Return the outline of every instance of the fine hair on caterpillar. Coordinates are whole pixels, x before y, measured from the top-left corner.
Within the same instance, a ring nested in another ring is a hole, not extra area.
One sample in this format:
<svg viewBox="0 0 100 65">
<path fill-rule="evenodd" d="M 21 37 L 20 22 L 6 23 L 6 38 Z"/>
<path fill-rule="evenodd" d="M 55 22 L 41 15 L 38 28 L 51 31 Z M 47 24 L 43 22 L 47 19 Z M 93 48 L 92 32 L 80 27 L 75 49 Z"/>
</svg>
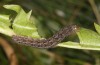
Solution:
<svg viewBox="0 0 100 65">
<path fill-rule="evenodd" d="M 47 39 L 34 39 L 30 37 L 22 36 L 14 35 L 12 36 L 12 40 L 19 44 L 21 44 L 34 47 L 39 48 L 50 48 L 54 47 L 59 43 L 66 37 L 67 37 L 73 33 L 75 33 L 75 31 L 76 31 L 78 27 L 75 25 L 70 25 L 68 26 L 67 26 L 58 31 L 58 32 L 51 37 Z"/>
</svg>

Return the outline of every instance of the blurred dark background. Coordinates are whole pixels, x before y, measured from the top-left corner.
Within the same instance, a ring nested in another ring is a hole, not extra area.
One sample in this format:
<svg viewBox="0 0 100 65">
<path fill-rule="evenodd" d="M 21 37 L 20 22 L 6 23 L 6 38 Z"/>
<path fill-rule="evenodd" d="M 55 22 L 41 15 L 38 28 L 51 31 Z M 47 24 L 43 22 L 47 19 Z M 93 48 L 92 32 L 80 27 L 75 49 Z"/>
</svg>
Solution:
<svg viewBox="0 0 100 65">
<path fill-rule="evenodd" d="M 38 26 L 39 33 L 41 36 L 47 38 L 51 36 L 64 26 L 72 24 L 76 24 L 80 26 L 81 27 L 87 28 L 93 30 L 95 30 L 94 25 L 93 26 L 94 22 L 100 24 L 100 22 L 97 12 L 100 12 L 100 0 L 0 0 L 0 7 L 1 9 L 3 5 L 8 4 L 16 4 L 22 6 L 22 7 L 26 12 L 30 12 L 28 11 L 32 10 L 32 17 L 35 17 L 38 21 L 37 28 Z M 11 43 L 10 44 L 10 39 L 9 41 L 8 39 L 9 43 L 7 43 L 8 47 L 6 47 L 1 44 L 0 47 L 0 65 L 100 65 L 100 51 L 82 50 L 74 49 L 59 47 L 47 49 L 40 49 L 24 46 Z M 68 40 L 73 41 L 77 41 L 78 39 L 79 38 L 75 35 L 72 35 L 64 40 L 64 41 Z M 3 40 L 1 39 L 0 39 L 1 42 Z M 4 36 L 2 37 L 7 37 L 5 36 Z M 4 39 L 7 40 L 7 39 L 8 38 Z M 9 46 L 10 48 L 10 49 L 8 48 Z M 98 11 L 93 11 L 96 10 Z"/>
</svg>

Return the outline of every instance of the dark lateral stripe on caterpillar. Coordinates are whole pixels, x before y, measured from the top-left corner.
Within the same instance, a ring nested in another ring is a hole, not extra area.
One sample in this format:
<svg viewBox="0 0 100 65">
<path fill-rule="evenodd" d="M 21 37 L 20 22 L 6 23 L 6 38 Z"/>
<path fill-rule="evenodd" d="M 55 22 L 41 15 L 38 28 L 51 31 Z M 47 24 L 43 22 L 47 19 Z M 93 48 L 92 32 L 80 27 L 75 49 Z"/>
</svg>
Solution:
<svg viewBox="0 0 100 65">
<path fill-rule="evenodd" d="M 12 38 L 12 40 L 19 44 L 21 44 L 34 47 L 39 48 L 51 48 L 55 46 L 59 43 L 66 37 L 70 35 L 76 31 L 77 30 L 77 26 L 75 25 L 71 25 L 67 26 L 58 31 L 59 32 L 55 34 L 51 37 L 47 39 L 34 39 L 30 37 L 22 36 L 13 35 Z"/>
</svg>

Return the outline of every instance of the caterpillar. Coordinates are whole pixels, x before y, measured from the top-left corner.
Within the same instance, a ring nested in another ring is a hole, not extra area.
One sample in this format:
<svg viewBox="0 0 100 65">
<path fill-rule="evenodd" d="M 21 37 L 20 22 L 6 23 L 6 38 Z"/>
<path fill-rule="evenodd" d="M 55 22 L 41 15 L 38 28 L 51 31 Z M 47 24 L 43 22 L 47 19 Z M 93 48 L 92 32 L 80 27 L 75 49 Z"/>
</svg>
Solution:
<svg viewBox="0 0 100 65">
<path fill-rule="evenodd" d="M 12 40 L 19 44 L 21 44 L 34 47 L 39 48 L 50 48 L 54 47 L 59 43 L 66 37 L 70 35 L 76 31 L 78 27 L 75 25 L 71 25 L 67 26 L 58 31 L 58 32 L 51 37 L 47 39 L 34 39 L 30 37 L 22 36 L 14 35 L 12 36 Z"/>
</svg>

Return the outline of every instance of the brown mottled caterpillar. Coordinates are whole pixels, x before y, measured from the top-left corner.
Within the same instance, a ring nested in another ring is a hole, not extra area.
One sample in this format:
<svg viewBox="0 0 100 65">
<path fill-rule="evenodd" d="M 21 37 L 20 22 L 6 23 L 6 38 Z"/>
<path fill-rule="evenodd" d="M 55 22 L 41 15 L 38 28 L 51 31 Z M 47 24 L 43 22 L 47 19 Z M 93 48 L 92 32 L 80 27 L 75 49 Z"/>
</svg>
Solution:
<svg viewBox="0 0 100 65">
<path fill-rule="evenodd" d="M 51 48 L 58 44 L 60 42 L 66 37 L 73 33 L 77 30 L 77 26 L 75 25 L 71 25 L 67 26 L 58 31 L 59 32 L 53 35 L 53 36 L 47 39 L 34 39 L 30 37 L 20 36 L 14 35 L 12 36 L 12 40 L 13 40 L 17 43 L 25 45 L 34 47 L 39 48 Z"/>
</svg>

